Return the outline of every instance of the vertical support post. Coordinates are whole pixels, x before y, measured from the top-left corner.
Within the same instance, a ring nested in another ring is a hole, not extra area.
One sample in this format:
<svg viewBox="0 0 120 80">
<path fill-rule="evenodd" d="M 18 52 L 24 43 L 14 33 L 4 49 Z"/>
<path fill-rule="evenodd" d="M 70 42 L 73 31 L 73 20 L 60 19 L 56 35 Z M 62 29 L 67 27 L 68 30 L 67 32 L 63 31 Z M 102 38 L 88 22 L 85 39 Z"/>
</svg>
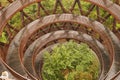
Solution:
<svg viewBox="0 0 120 80">
<path fill-rule="evenodd" d="M 0 3 L 0 10 L 3 8 L 1 2 Z"/>
</svg>

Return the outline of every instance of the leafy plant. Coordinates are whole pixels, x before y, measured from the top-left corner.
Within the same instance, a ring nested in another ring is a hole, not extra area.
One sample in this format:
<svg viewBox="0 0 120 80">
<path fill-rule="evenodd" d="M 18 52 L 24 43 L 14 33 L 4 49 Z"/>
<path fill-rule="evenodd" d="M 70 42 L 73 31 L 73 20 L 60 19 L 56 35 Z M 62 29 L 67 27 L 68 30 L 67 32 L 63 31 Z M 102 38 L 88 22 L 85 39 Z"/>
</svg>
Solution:
<svg viewBox="0 0 120 80">
<path fill-rule="evenodd" d="M 44 62 L 42 70 L 42 74 L 43 80 L 96 80 L 98 78 L 99 70 L 99 65 L 100 65 L 97 59 L 93 53 L 93 51 L 85 44 L 84 43 L 78 44 L 75 42 L 72 41 L 68 42 L 66 44 L 62 44 L 54 47 L 52 52 L 51 53 L 47 51 L 46 53 L 45 51 L 43 58 L 44 56 Z"/>
<path fill-rule="evenodd" d="M 6 34 L 5 32 L 2 32 L 2 36 L 0 36 L 0 42 L 5 43 L 7 43 L 7 39 Z"/>
</svg>

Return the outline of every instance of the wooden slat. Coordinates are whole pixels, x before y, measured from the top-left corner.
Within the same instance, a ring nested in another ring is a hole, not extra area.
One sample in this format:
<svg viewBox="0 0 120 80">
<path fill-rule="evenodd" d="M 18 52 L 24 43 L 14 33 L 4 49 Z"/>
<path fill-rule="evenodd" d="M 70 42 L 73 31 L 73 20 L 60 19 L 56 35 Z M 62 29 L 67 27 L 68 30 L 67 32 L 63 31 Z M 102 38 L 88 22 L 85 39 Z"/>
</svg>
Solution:
<svg viewBox="0 0 120 80">
<path fill-rule="evenodd" d="M 75 6 L 77 2 L 77 0 L 74 0 L 74 1 L 71 8 L 70 9 L 71 13 L 73 11 Z"/>
<path fill-rule="evenodd" d="M 88 8 L 88 12 L 84 15 L 87 16 L 88 16 L 94 8 L 95 6 L 96 5 L 91 5 L 89 9 Z"/>
<path fill-rule="evenodd" d="M 37 13 L 37 18 L 40 18 L 41 17 L 40 10 L 40 2 L 38 2 L 37 5 L 37 10 L 38 8 Z"/>
<path fill-rule="evenodd" d="M 6 0 L 11 3 L 14 1 L 12 0 Z"/>
<path fill-rule="evenodd" d="M 20 11 L 21 20 L 22 24 L 22 27 L 26 26 L 25 25 L 24 15 L 23 11 Z"/>
<path fill-rule="evenodd" d="M 81 15 L 84 15 L 81 4 L 80 0 L 77 0 L 77 2 Z"/>
</svg>

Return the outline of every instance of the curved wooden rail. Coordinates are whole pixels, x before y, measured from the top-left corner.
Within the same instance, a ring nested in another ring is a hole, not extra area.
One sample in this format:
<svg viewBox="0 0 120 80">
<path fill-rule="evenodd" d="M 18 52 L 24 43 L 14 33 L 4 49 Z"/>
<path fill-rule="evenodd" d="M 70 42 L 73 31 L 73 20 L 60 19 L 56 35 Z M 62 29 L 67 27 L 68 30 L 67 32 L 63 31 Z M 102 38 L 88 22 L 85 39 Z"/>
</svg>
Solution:
<svg viewBox="0 0 120 80">
<path fill-rule="evenodd" d="M 75 38 L 75 36 L 72 36 L 76 34 L 74 32 L 76 31 L 66 31 L 68 32 L 62 31 L 55 31 L 57 32 L 52 32 L 45 35 L 39 38 L 31 45 L 30 46 L 26 51 L 24 57 L 24 64 L 27 69 L 31 74 L 36 75 L 33 73 L 37 71 L 38 73 L 35 74 L 38 75 L 39 75 L 39 71 L 37 70 L 36 69 L 38 68 L 38 66 L 35 70 L 34 67 L 32 68 L 32 63 L 31 63 L 32 61 L 34 65 L 34 60 L 35 62 L 34 58 L 35 59 L 34 55 L 36 54 L 32 51 L 36 51 L 37 50 L 37 46 L 38 47 L 44 48 L 43 47 L 46 43 L 46 39 L 48 44 L 50 41 L 54 41 L 55 39 L 64 38 L 70 38 L 76 39 L 81 37 L 78 37 Z M 95 45 L 94 48 L 92 48 L 93 46 L 90 47 L 93 49 L 95 49 L 93 50 L 97 53 L 100 53 L 100 54 L 98 54 L 98 55 L 101 60 L 100 59 L 102 65 L 102 63 L 103 63 L 101 58 L 100 57 L 101 54 L 100 52 L 99 50 L 95 48 Z M 91 45 L 93 44 L 89 44 L 91 42 L 88 43 L 89 42 L 87 42 L 90 46 Z M 84 42 L 86 40 L 82 40 L 82 37 L 81 40 L 82 41 Z M 27 67 L 28 64 L 31 65 L 31 66 Z M 68 34 L 72 33 L 71 34 L 71 35 Z M 87 39 L 89 40 L 88 37 Z M 78 34 L 76 35 L 78 36 Z M 33 60 L 32 58 L 33 56 Z M 36 63 L 35 65 L 37 65 Z M 33 71 L 31 70 L 33 69 Z M 58 36 L 59 35 L 61 36 Z M 97 50 L 99 51 L 96 51 Z M 29 61 L 31 62 L 28 62 Z"/>
<path fill-rule="evenodd" d="M 114 75 L 111 79 L 114 80 L 119 80 L 120 78 L 120 71 Z"/>
<path fill-rule="evenodd" d="M 10 72 L 17 78 L 21 80 L 26 80 L 27 78 L 20 75 L 27 75 L 33 80 L 40 79 L 40 74 L 36 76 L 36 73 L 38 74 L 39 71 L 37 72 L 36 69 L 38 66 L 34 64 L 34 61 L 36 61 L 36 57 L 39 55 L 37 55 L 41 49 L 41 46 L 44 46 L 45 43 L 46 45 L 49 41 L 54 40 L 55 37 L 52 36 L 52 38 L 44 43 L 43 45 L 39 45 L 32 49 L 35 49 L 35 51 L 33 50 L 25 52 L 27 44 L 28 44 L 30 37 L 34 35 L 37 31 L 47 27 L 49 25 L 56 23 L 66 22 L 70 23 L 74 23 L 85 26 L 87 28 L 91 28 L 93 31 L 94 32 L 98 34 L 103 42 L 102 42 L 100 40 L 95 39 L 99 44 L 98 46 L 96 43 L 89 43 L 89 38 L 87 42 L 87 37 L 85 37 L 87 43 L 92 46 L 96 46 L 95 50 L 94 48 L 93 50 L 100 54 L 101 57 L 98 56 L 104 69 L 101 75 L 102 77 L 98 78 L 101 80 L 113 80 L 118 78 L 120 69 L 119 67 L 120 65 L 119 60 L 120 62 L 120 41 L 118 40 L 120 32 L 118 30 L 117 33 L 115 33 L 118 37 L 118 38 L 109 30 L 103 26 L 104 25 L 96 21 L 91 20 L 84 16 L 77 16 L 70 14 L 60 14 L 62 15 L 57 14 L 55 15 L 45 16 L 45 17 L 38 19 L 27 25 L 28 26 L 24 25 L 25 28 L 24 28 L 21 30 L 20 31 L 12 41 L 9 46 L 8 53 L 6 61 L 6 64 L 1 58 L 1 61 Z M 33 3 L 37 3 L 40 4 L 41 0 L 15 0 L 17 1 L 12 1 L 12 2 L 9 6 L 5 8 L 0 11 L 0 36 L 2 32 L 6 25 L 8 25 L 8 21 L 18 12 L 22 12 L 20 13 L 25 14 L 23 11 L 24 8 Z M 94 5 L 89 9 L 91 10 L 93 9 L 95 5 L 105 10 L 106 11 L 116 19 L 113 20 L 120 22 L 120 6 L 113 2 L 109 0 L 86 0 L 84 1 L 89 2 Z M 29 63 L 30 65 L 31 63 L 30 67 L 25 67 L 28 65 L 24 64 L 24 62 L 28 62 L 26 61 L 28 57 L 27 54 L 32 52 L 34 53 L 33 58 L 33 62 Z M 107 66 L 103 64 L 105 64 L 107 60 L 104 59 L 103 55 L 109 55 L 106 57 L 110 58 L 110 67 L 109 65 Z M 56 0 L 56 4 L 58 2 L 63 11 L 63 13 L 65 13 L 67 12 L 63 5 L 61 4 L 60 0 Z M 103 46 L 108 53 L 109 54 L 103 54 L 101 55 L 100 53 L 103 48 L 100 46 Z M 83 13 L 81 7 L 79 4 L 79 0 L 75 0 L 78 5 L 80 9 L 80 13 L 83 15 L 86 15 L 84 14 Z M 49 14 L 46 10 L 44 14 L 49 15 Z M 44 9 L 43 6 L 40 5 L 38 6 Z M 99 10 L 97 8 L 97 12 L 99 15 Z M 27 17 L 32 21 L 30 17 L 28 15 Z M 70 36 L 75 35 L 72 32 Z M 54 9 L 52 14 L 56 12 Z M 66 38 L 70 38 L 72 37 L 66 36 Z M 48 31 L 48 32 L 44 32 L 45 34 L 49 32 L 51 31 Z M 55 33 L 59 35 L 61 34 L 59 33 Z M 16 64 L 20 66 L 18 66 L 16 68 Z M 33 71 L 32 71 L 29 69 L 33 69 Z M 104 72 L 105 71 L 107 71 L 107 73 L 105 73 Z M 98 15 L 97 15 L 98 18 L 100 16 Z M 59 30 L 61 29 L 58 29 L 55 31 Z M 32 66 L 36 66 L 36 68 L 34 67 Z M 101 42 L 102 43 L 99 43 L 99 41 Z M 26 50 L 29 50 L 29 46 L 28 49 Z M 23 19 L 22 23 L 24 21 Z M 92 35 L 91 32 L 90 35 Z M 59 37 L 56 35 L 55 35 L 55 36 Z M 105 74 L 107 75 L 105 76 L 104 74 Z M 72 10 L 68 11 L 69 12 Z M 112 23 L 115 24 L 117 23 Z M 55 30 L 50 30 L 53 31 Z"/>
<path fill-rule="evenodd" d="M 28 25 L 24 31 L 23 36 L 21 39 L 20 49 L 19 48 L 20 52 L 21 60 L 22 58 L 24 53 L 23 52 L 24 49 L 27 42 L 31 35 L 41 28 L 42 28 L 53 23 L 62 22 L 71 22 L 84 25 L 89 28 L 93 29 L 93 31 L 97 32 L 105 42 L 107 46 L 106 49 L 108 49 L 110 55 L 113 56 L 114 54 L 114 50 L 112 42 L 108 35 L 107 34 L 109 33 L 106 33 L 106 30 L 103 25 L 96 21 L 93 22 L 86 17 L 82 16 L 75 16 L 71 14 L 64 14 L 60 15 L 52 15 L 44 17 L 41 21 L 41 19 L 39 20 L 34 21 L 34 22 Z M 112 57 L 111 58 L 112 60 Z"/>
<path fill-rule="evenodd" d="M 101 7 L 107 11 L 111 14 L 120 22 L 120 6 L 116 4 L 109 0 L 85 0 L 92 3 Z"/>
<path fill-rule="evenodd" d="M 9 71 L 10 73 L 11 71 L 11 74 L 19 80 L 28 80 L 28 78 L 21 75 L 17 73 L 4 62 L 1 58 L 0 56 L 0 60 Z"/>
<path fill-rule="evenodd" d="M 12 3 L 7 7 L 1 11 L 0 12 L 0 34 L 3 30 L 3 29 L 7 23 L 7 22 L 11 17 L 12 19 L 12 17 L 16 12 L 20 11 L 27 6 L 31 4 L 36 2 L 40 2 L 42 0 L 26 0 L 28 1 L 24 0 L 20 1 L 22 0 L 17 0 Z M 119 6 L 116 4 L 108 0 L 85 0 L 90 2 L 91 2 L 91 3 L 99 6 L 100 7 L 101 7 L 106 10 L 111 14 L 119 21 L 120 21 L 120 12 L 119 14 L 120 10 L 120 6 Z"/>
<path fill-rule="evenodd" d="M 19 52 L 17 51 L 20 46 L 18 45 L 23 44 L 25 45 L 23 47 L 23 45 L 21 46 L 23 50 L 21 50 L 21 47 L 20 50 L 21 51 L 23 51 L 26 43 L 24 42 L 28 42 L 27 41 L 32 34 L 41 28 L 53 23 L 61 22 L 63 21 L 76 23 L 85 25 L 90 28 L 90 27 L 94 30 L 100 34 L 101 34 L 102 39 L 103 39 L 105 40 L 106 38 L 106 44 L 107 42 L 110 46 L 111 45 L 109 41 L 109 40 L 112 41 L 108 38 L 106 37 L 109 36 L 105 34 L 107 34 L 105 29 L 103 25 L 95 21 L 96 22 L 92 22 L 87 18 L 83 16 L 74 16 L 71 14 L 64 14 L 60 15 L 54 15 L 48 16 L 42 19 L 43 20 L 39 19 L 33 22 L 19 32 L 20 33 L 16 35 L 15 40 L 14 38 L 9 48 L 8 53 L 9 51 L 8 55 L 8 59 L 7 60 L 9 65 L 11 62 L 11 61 L 14 62 L 16 62 L 16 60 L 14 61 L 12 61 L 12 56 L 9 55 L 17 55 L 15 56 L 17 60 L 18 59 L 20 58 L 19 57 L 17 53 Z M 107 51 L 113 50 L 113 48 L 107 47 L 105 48 L 109 50 Z M 23 55 L 22 57 L 21 55 L 21 60 L 22 60 Z M 15 67 L 16 66 L 12 67 L 14 69 Z M 18 70 L 17 67 L 15 70 Z M 98 25 L 100 26 L 102 27 L 98 27 Z M 105 37 L 102 35 L 106 35 Z M 101 31 L 96 31 L 99 30 Z M 113 54 L 112 52 L 111 54 Z M 19 62 L 21 61 L 19 61 L 17 61 Z M 21 69 L 20 67 L 19 69 Z M 18 72 L 20 71 L 16 71 Z M 16 53 L 13 53 L 14 52 Z M 20 63 L 19 64 L 20 66 Z"/>
<path fill-rule="evenodd" d="M 120 32 L 118 31 L 116 31 L 114 32 L 119 39 L 120 41 Z"/>
<path fill-rule="evenodd" d="M 16 13 L 24 8 L 29 5 L 36 2 L 40 2 L 42 0 L 17 0 L 12 3 L 7 7 L 1 11 L 0 12 L 0 33 L 1 33 L 3 29 L 3 25 L 4 27 L 6 25 L 8 20 Z"/>
<path fill-rule="evenodd" d="M 43 46 L 44 46 L 48 43 L 50 42 L 58 39 L 71 38 L 78 40 L 78 41 L 87 43 L 91 48 L 95 52 L 99 59 L 102 67 L 102 73 L 101 75 L 102 77 L 106 74 L 104 73 L 108 71 L 110 66 L 103 66 L 107 63 L 109 63 L 108 65 L 110 65 L 109 61 L 109 56 L 108 58 L 106 51 L 105 53 L 102 51 L 105 51 L 104 47 L 96 40 L 95 40 L 91 37 L 86 34 L 77 32 L 78 31 L 70 31 L 72 30 L 68 31 L 60 30 L 61 31 L 52 32 L 45 35 L 39 38 L 29 47 L 25 55 L 33 54 L 31 55 L 34 55 L 30 57 L 34 59 L 31 60 L 33 62 L 33 66 L 35 66 L 34 69 L 35 67 L 35 71 L 38 75 L 39 76 L 41 75 L 39 70 L 36 69 L 40 68 L 40 64 L 39 66 L 38 64 L 41 59 L 40 56 L 41 58 L 41 54 L 38 53 L 41 53 L 41 48 L 43 48 Z M 31 51 L 34 51 L 32 54 L 29 50 L 33 49 L 31 48 L 35 48 Z M 31 59 L 27 57 L 25 58 L 28 58 L 30 60 Z M 92 44 L 95 43 L 97 44 Z M 24 60 L 27 61 L 28 61 L 28 60 Z M 36 45 L 37 43 L 37 47 Z"/>
</svg>

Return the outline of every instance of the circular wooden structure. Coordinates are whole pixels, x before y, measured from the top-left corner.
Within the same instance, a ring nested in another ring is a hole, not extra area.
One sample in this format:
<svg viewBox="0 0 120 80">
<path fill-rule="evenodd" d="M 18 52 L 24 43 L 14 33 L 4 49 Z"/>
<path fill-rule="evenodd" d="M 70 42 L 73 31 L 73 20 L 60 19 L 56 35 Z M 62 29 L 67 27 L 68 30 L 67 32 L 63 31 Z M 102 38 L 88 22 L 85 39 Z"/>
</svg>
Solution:
<svg viewBox="0 0 120 80">
<path fill-rule="evenodd" d="M 99 80 L 119 80 L 120 78 L 120 31 L 118 27 L 120 27 L 120 4 L 119 0 L 111 0 L 113 1 L 107 0 L 70 0 L 70 2 L 66 0 L 60 0 L 54 0 L 54 4 L 49 1 L 51 0 L 18 0 L 12 1 L 14 0 L 7 0 L 10 4 L 4 8 L 2 6 L 0 2 L 0 35 L 2 36 L 3 31 L 6 34 L 7 38 L 7 42 L 3 43 L 1 41 L 0 46 L 0 73 L 5 70 L 8 70 L 16 79 L 21 80 L 25 80 L 29 79 L 34 80 L 42 80 L 40 74 L 40 70 L 38 69 L 41 65 L 38 65 L 40 61 L 39 57 L 41 57 L 40 53 L 43 49 L 55 44 L 59 43 L 59 40 L 69 41 L 67 40 L 72 39 L 88 44 L 91 49 L 95 52 L 100 62 L 101 66 L 101 73 L 99 77 Z M 17 21 L 15 22 L 14 23 L 19 23 L 19 28 L 18 26 L 12 23 L 13 18 L 17 16 L 15 15 L 19 16 Z M 31 10 L 27 7 L 30 7 L 32 5 L 33 7 L 33 13 L 29 13 L 25 10 Z M 66 4 L 65 5 L 65 1 L 68 3 Z M 78 6 L 77 8 L 75 7 Z M 90 7 L 85 7 L 88 6 Z"/>
</svg>

